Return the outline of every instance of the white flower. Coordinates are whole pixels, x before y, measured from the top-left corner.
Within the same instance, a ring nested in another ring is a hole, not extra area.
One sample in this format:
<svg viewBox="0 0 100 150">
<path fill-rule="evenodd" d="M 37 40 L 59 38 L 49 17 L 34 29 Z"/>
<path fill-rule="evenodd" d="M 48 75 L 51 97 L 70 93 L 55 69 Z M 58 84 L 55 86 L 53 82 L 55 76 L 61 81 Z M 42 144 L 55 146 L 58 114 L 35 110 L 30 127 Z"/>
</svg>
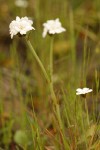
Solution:
<svg viewBox="0 0 100 150">
<path fill-rule="evenodd" d="M 16 17 L 16 20 L 13 20 L 10 24 L 9 26 L 11 38 L 13 38 L 13 36 L 18 34 L 19 32 L 20 35 L 24 35 L 29 31 L 34 29 L 35 30 L 32 26 L 33 22 L 34 21 L 30 20 L 26 17 L 21 17 L 23 18 Z"/>
<path fill-rule="evenodd" d="M 24 0 L 15 0 L 15 4 L 17 7 L 21 7 L 26 8 L 28 5 L 28 1 Z"/>
<path fill-rule="evenodd" d="M 61 23 L 58 18 L 54 20 L 49 20 L 45 23 L 43 25 L 44 28 L 42 36 L 45 37 L 47 33 L 51 34 L 51 35 L 60 33 L 66 31 L 66 29 L 61 26 Z"/>
<path fill-rule="evenodd" d="M 76 91 L 76 95 L 83 95 L 93 91 L 94 90 L 84 87 L 86 88 L 80 89 L 82 88 L 78 88 Z"/>
</svg>

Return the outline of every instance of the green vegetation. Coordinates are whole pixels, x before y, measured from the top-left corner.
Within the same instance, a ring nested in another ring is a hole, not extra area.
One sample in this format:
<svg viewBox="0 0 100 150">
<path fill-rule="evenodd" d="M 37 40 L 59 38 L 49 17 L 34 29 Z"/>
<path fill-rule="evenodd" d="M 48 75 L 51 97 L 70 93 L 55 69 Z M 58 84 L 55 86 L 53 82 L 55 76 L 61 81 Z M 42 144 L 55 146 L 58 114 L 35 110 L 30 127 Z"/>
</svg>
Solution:
<svg viewBox="0 0 100 150">
<path fill-rule="evenodd" d="M 100 150 L 100 76 L 100 4 L 99 0 L 74 0 L 70 1 L 66 0 L 29 0 L 26 8 L 16 6 L 13 0 L 6 1 L 2 0 L 0 2 L 0 150 Z M 16 18 L 16 16 L 22 17 L 26 16 L 32 18 L 35 30 L 30 32 L 28 40 L 23 37 L 15 36 L 11 40 L 9 33 L 9 23 Z M 59 18 L 66 31 L 60 34 L 54 35 L 54 38 L 48 35 L 44 38 L 42 38 L 43 27 L 43 23 L 49 20 Z M 90 93 L 86 95 L 76 95 L 76 89 L 87 87 L 94 90 Z"/>
</svg>

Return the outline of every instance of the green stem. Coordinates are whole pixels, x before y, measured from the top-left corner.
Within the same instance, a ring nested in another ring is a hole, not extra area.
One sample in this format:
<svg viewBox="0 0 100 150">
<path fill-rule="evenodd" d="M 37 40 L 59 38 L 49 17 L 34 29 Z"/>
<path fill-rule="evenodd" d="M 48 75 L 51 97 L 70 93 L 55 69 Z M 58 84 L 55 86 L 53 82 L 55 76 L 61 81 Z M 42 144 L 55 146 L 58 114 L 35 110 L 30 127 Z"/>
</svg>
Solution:
<svg viewBox="0 0 100 150">
<path fill-rule="evenodd" d="M 51 83 L 50 88 L 51 94 L 54 106 L 55 110 L 56 108 L 56 113 L 58 114 L 56 114 L 61 131 L 63 129 L 62 124 L 60 113 L 59 104 L 57 103 L 57 99 L 53 89 L 53 87 Z"/>
<path fill-rule="evenodd" d="M 53 48 L 54 36 L 52 36 L 51 39 L 50 52 L 50 77 L 52 84 L 53 82 Z"/>
<path fill-rule="evenodd" d="M 53 82 L 53 48 L 54 36 L 52 36 L 51 39 L 50 52 L 50 80 L 51 78 L 50 86 L 51 96 L 54 103 L 54 104 L 56 111 L 59 124 L 62 130 L 62 126 L 60 114 L 59 105 L 57 103 L 57 99 L 54 91 Z"/>
<path fill-rule="evenodd" d="M 29 47 L 34 56 L 40 67 L 45 77 L 48 82 L 49 84 L 50 82 L 50 80 L 48 75 L 41 61 L 35 51 L 30 41 L 26 39 L 27 44 Z"/>
<path fill-rule="evenodd" d="M 69 146 L 65 139 L 65 137 L 63 131 L 63 126 L 61 118 L 60 110 L 59 105 L 57 101 L 57 99 L 54 91 L 53 82 L 53 47 L 54 37 L 53 35 L 51 39 L 50 52 L 50 77 L 51 81 L 49 86 L 50 86 L 51 97 L 52 97 L 53 102 L 56 113 L 56 115 L 58 122 L 60 130 L 60 131 L 64 145 L 65 148 L 68 149 L 69 149 Z"/>
<path fill-rule="evenodd" d="M 87 101 L 85 97 L 85 107 L 87 118 L 87 122 L 89 126 L 89 115 L 88 110 Z"/>
</svg>

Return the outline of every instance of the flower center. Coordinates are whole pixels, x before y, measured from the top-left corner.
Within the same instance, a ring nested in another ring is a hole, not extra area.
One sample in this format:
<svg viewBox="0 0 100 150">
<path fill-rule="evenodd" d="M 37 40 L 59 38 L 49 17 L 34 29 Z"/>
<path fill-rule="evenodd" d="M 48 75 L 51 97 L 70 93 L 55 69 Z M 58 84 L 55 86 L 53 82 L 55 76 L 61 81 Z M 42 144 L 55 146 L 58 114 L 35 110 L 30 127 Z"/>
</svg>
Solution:
<svg viewBox="0 0 100 150">
<path fill-rule="evenodd" d="M 22 25 L 20 25 L 20 29 L 23 30 L 24 28 L 24 26 Z"/>
</svg>

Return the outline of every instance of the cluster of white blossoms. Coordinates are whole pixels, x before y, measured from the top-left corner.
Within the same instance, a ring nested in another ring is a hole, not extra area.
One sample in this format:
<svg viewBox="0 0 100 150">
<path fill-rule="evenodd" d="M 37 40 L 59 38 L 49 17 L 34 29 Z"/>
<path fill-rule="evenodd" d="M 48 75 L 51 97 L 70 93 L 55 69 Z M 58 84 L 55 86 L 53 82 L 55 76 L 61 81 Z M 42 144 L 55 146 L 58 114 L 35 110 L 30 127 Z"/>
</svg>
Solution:
<svg viewBox="0 0 100 150">
<path fill-rule="evenodd" d="M 84 87 L 86 88 L 80 89 L 82 88 L 78 88 L 76 91 L 76 95 L 84 95 L 88 93 L 93 91 L 94 90 Z"/>
<path fill-rule="evenodd" d="M 21 17 L 16 17 L 16 20 L 14 20 L 10 23 L 9 27 L 11 38 L 13 38 L 13 36 L 18 34 L 22 35 L 26 35 L 27 32 L 33 30 L 33 29 L 36 30 L 34 29 L 36 28 L 32 27 L 33 21 L 29 19 L 27 18 L 29 17 L 25 17 L 19 18 Z"/>
<path fill-rule="evenodd" d="M 66 31 L 66 29 L 61 26 L 61 23 L 58 18 L 54 20 L 49 20 L 45 23 L 43 25 L 44 28 L 42 36 L 45 37 L 47 33 L 51 35 L 60 33 Z"/>
<path fill-rule="evenodd" d="M 23 18 L 17 17 L 16 16 L 16 20 L 13 20 L 10 24 L 9 26 L 11 38 L 13 38 L 13 36 L 18 34 L 23 35 L 24 35 L 29 31 L 34 29 L 34 27 L 32 27 L 33 21 L 28 19 L 27 17 L 21 17 Z M 51 35 L 57 34 L 63 32 L 67 30 L 61 26 L 61 23 L 58 18 L 54 20 L 49 20 L 45 23 L 43 25 L 44 28 L 42 36 L 45 37 L 47 33 Z"/>
<path fill-rule="evenodd" d="M 28 5 L 28 1 L 26 0 L 15 0 L 15 5 L 18 7 L 26 8 Z"/>
</svg>

